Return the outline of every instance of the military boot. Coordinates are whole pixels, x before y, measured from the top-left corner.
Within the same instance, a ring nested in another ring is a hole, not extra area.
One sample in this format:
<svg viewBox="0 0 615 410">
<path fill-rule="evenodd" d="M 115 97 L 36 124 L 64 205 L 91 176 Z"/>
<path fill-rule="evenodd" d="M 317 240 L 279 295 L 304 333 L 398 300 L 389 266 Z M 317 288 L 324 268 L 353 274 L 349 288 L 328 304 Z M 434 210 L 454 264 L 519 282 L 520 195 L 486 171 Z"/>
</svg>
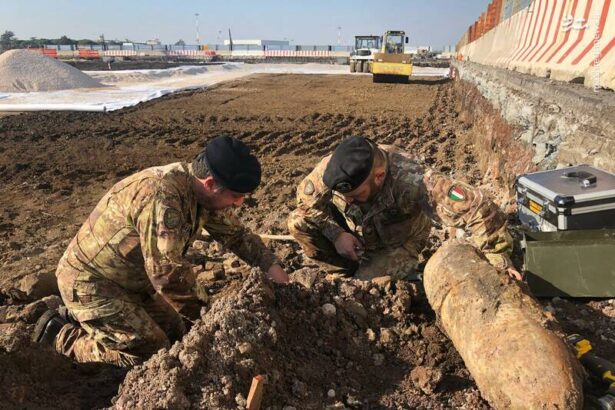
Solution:
<svg viewBox="0 0 615 410">
<path fill-rule="evenodd" d="M 70 322 L 66 318 L 66 310 L 61 312 L 59 310 L 48 310 L 40 317 L 35 326 L 32 336 L 32 340 L 37 343 L 45 344 L 50 346 L 54 346 L 56 337 L 64 325 Z"/>
</svg>

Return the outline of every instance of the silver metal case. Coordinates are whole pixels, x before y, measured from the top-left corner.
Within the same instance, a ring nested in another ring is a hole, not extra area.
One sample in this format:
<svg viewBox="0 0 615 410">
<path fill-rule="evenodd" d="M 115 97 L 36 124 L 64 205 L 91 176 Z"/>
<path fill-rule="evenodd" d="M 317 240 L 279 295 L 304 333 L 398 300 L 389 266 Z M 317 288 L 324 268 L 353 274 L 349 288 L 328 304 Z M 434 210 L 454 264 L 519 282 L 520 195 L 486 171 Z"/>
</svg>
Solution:
<svg viewBox="0 0 615 410">
<path fill-rule="evenodd" d="M 516 183 L 516 193 L 519 219 L 524 226 L 531 231 L 550 232 L 570 230 L 607 229 L 615 229 L 615 175 L 588 165 L 577 166 L 528 174 L 518 177 Z"/>
</svg>

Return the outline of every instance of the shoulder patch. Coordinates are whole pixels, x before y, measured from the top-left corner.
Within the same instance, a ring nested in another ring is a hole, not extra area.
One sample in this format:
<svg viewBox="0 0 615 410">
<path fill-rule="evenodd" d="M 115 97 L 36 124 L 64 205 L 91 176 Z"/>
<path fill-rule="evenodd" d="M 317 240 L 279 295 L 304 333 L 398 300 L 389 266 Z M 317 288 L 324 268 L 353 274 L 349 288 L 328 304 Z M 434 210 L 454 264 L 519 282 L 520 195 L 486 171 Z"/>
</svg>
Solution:
<svg viewBox="0 0 615 410">
<path fill-rule="evenodd" d="M 306 185 L 304 186 L 303 193 L 306 195 L 311 195 L 313 194 L 315 190 L 314 185 L 312 182 L 313 181 L 307 181 Z"/>
<path fill-rule="evenodd" d="M 164 213 L 163 220 L 165 227 L 169 229 L 175 229 L 180 225 L 182 220 L 182 216 L 180 212 L 175 209 L 171 208 L 167 208 Z"/>
<path fill-rule="evenodd" d="M 466 197 L 467 196 L 465 191 L 461 186 L 456 184 L 451 187 L 448 191 L 448 196 L 451 200 L 456 201 L 465 201 Z"/>
</svg>

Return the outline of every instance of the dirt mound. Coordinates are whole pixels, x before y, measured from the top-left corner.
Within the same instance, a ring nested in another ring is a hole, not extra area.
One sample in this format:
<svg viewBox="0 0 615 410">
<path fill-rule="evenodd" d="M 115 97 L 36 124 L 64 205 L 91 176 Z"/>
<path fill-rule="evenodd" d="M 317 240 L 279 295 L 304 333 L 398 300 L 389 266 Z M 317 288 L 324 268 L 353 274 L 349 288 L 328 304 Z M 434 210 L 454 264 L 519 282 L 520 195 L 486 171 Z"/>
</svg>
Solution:
<svg viewBox="0 0 615 410">
<path fill-rule="evenodd" d="M 26 92 L 51 91 L 81 88 L 93 88 L 103 86 L 100 82 L 90 77 L 79 70 L 67 64 L 27 50 L 10 50 L 0 55 L 0 92 Z"/>
<path fill-rule="evenodd" d="M 49 347 L 33 344 L 30 340 L 33 324 L 47 307 L 57 306 L 60 298 L 53 296 L 23 307 L 13 306 L 0 306 L 0 361 L 0 408 L 5 409 L 35 409 L 48 408 L 56 409 L 99 408 L 104 407 L 117 392 L 117 387 L 124 378 L 126 371 L 112 366 L 100 364 L 78 364 L 67 358 L 59 355 Z"/>
<path fill-rule="evenodd" d="M 280 409 L 287 406 L 303 409 L 343 408 L 392 408 L 428 406 L 432 408 L 459 407 L 471 400 L 476 408 L 486 407 L 456 352 L 428 317 L 424 302 L 412 302 L 418 292 L 414 285 L 407 283 L 377 285 L 346 279 L 335 281 L 317 280 L 310 290 L 298 284 L 271 288 L 257 272 L 252 272 L 239 292 L 216 301 L 185 338 L 170 349 L 161 351 L 144 364 L 130 371 L 114 403 L 117 409 L 142 408 L 204 408 L 231 409 L 245 406 L 252 377 L 259 374 L 267 375 L 263 408 Z M 296 274 L 311 276 L 318 273 L 304 270 Z"/>
</svg>

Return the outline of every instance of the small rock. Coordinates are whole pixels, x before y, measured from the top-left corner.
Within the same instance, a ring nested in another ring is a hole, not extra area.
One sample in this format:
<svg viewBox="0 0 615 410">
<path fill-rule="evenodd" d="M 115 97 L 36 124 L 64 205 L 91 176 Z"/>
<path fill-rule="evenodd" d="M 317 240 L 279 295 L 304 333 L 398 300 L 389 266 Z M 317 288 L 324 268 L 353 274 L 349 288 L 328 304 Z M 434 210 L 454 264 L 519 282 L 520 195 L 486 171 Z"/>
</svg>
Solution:
<svg viewBox="0 0 615 410">
<path fill-rule="evenodd" d="M 377 366 L 381 366 L 384 362 L 384 355 L 379 353 L 377 353 L 373 355 L 374 365 Z"/>
<path fill-rule="evenodd" d="M 192 243 L 192 247 L 197 250 L 200 251 L 206 251 L 208 246 L 207 242 L 205 242 L 201 240 L 196 240 Z"/>
<path fill-rule="evenodd" d="M 330 389 L 329 391 L 328 389 L 327 396 L 331 399 L 335 397 L 336 393 L 334 389 Z"/>
<path fill-rule="evenodd" d="M 336 314 L 336 307 L 332 304 L 328 303 L 324 303 L 326 304 L 322 305 L 322 311 L 325 316 L 330 317 L 334 317 Z"/>
<path fill-rule="evenodd" d="M 355 397 L 349 394 L 348 396 L 347 394 L 346 402 L 349 406 L 358 407 L 362 405 L 363 403 Z"/>
<path fill-rule="evenodd" d="M 368 328 L 366 331 L 366 335 L 368 340 L 372 342 L 373 342 L 376 340 L 376 336 L 374 331 L 373 330 Z"/>
<path fill-rule="evenodd" d="M 416 324 L 412 323 L 408 326 L 408 327 L 403 330 L 403 334 L 405 335 L 409 335 L 418 334 L 419 332 L 419 328 Z"/>
<path fill-rule="evenodd" d="M 224 280 L 226 277 L 224 267 L 222 263 L 207 262 L 204 267 L 204 270 L 198 274 L 198 280 L 209 282 L 213 282 L 217 280 Z"/>
<path fill-rule="evenodd" d="M 352 317 L 359 326 L 365 327 L 367 322 L 368 313 L 362 304 L 353 300 L 349 300 L 343 305 L 346 310 Z"/>
<path fill-rule="evenodd" d="M 238 347 L 239 352 L 243 355 L 251 353 L 253 349 L 252 345 L 248 342 L 243 342 L 245 343 L 241 343 Z"/>
<path fill-rule="evenodd" d="M 247 402 L 243 395 L 240 393 L 238 393 L 235 398 L 235 401 L 238 406 L 245 407 L 247 404 Z"/>
<path fill-rule="evenodd" d="M 372 279 L 372 283 L 378 286 L 378 287 L 385 288 L 385 292 L 387 289 L 387 285 L 390 289 L 391 277 L 389 276 L 381 276 L 383 277 L 379 277 Z"/>
<path fill-rule="evenodd" d="M 380 331 L 380 342 L 384 345 L 395 343 L 397 339 L 397 335 L 390 329 L 386 328 L 382 328 Z"/>
<path fill-rule="evenodd" d="M 339 401 L 331 405 L 327 405 L 325 408 L 325 410 L 346 410 L 346 407 L 343 402 Z"/>
<path fill-rule="evenodd" d="M 410 375 L 413 382 L 415 386 L 425 393 L 429 395 L 433 393 L 442 379 L 443 375 L 440 369 L 423 366 L 417 366 L 412 370 Z"/>
<path fill-rule="evenodd" d="M 182 351 L 178 354 L 178 358 L 180 362 L 185 369 L 190 370 L 195 369 L 201 362 L 202 356 L 196 351 L 187 349 Z"/>
<path fill-rule="evenodd" d="M 308 268 L 304 268 L 291 273 L 289 276 L 291 282 L 298 283 L 309 289 L 313 286 L 316 281 L 318 277 L 318 271 L 314 269 Z"/>
<path fill-rule="evenodd" d="M 59 295 L 59 291 L 57 285 L 57 280 L 53 271 L 39 271 L 22 277 L 6 289 L 4 289 L 5 293 L 13 294 L 12 289 L 17 290 L 16 294 L 24 295 L 20 301 L 31 301 L 43 298 L 43 297 L 53 295 Z"/>
<path fill-rule="evenodd" d="M 0 322 L 5 322 L 9 323 L 21 321 L 27 323 L 35 323 L 41 315 L 50 309 L 57 309 L 61 303 L 61 299 L 55 295 L 51 295 L 26 305 L 14 305 L 0 306 Z"/>
<path fill-rule="evenodd" d="M 355 293 L 357 288 L 351 284 L 349 283 L 343 282 L 340 286 L 340 292 L 344 297 L 348 298 L 353 297 Z"/>
</svg>

